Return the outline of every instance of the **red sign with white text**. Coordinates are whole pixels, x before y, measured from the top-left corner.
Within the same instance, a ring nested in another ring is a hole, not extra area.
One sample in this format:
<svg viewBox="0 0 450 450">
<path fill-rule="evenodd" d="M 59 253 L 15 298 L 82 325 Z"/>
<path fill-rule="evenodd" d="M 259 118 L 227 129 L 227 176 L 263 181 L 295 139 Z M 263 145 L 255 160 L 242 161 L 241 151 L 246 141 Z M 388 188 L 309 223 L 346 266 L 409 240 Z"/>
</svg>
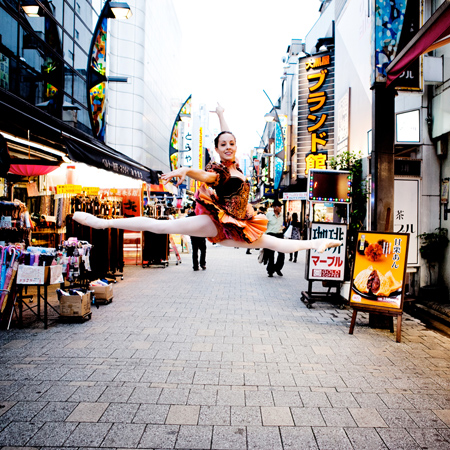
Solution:
<svg viewBox="0 0 450 450">
<path fill-rule="evenodd" d="M 321 222 L 320 223 L 314 222 L 311 227 L 311 239 L 317 239 L 322 238 L 339 240 L 344 244 L 339 247 L 330 248 L 321 253 L 315 250 L 310 251 L 308 263 L 308 280 L 317 280 L 344 281 L 346 250 L 346 240 L 347 228 L 346 224 L 341 224 Z"/>
</svg>

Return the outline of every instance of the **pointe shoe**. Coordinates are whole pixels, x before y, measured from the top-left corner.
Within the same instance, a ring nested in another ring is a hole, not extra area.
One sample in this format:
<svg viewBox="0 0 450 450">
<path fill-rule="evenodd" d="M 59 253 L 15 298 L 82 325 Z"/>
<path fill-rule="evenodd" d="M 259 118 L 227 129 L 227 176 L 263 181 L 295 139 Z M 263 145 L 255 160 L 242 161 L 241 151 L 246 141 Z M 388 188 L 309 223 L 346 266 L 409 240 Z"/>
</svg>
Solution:
<svg viewBox="0 0 450 450">
<path fill-rule="evenodd" d="M 315 245 L 314 247 L 319 253 L 323 253 L 326 249 L 340 246 L 344 243 L 342 242 L 337 240 L 329 239 L 315 239 L 314 241 Z"/>
<path fill-rule="evenodd" d="M 108 228 L 107 226 L 107 222 L 105 219 L 101 219 L 94 216 L 88 213 L 82 212 L 75 212 L 72 219 L 81 224 L 91 227 L 91 228 L 102 229 Z"/>
</svg>

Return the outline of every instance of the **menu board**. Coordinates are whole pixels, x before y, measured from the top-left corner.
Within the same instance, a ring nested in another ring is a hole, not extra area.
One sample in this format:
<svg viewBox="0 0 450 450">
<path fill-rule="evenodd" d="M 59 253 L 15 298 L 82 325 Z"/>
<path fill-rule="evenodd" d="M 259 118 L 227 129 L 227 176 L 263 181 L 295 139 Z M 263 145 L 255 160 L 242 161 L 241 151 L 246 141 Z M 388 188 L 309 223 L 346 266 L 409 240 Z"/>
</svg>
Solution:
<svg viewBox="0 0 450 450">
<path fill-rule="evenodd" d="M 342 224 L 318 222 L 314 222 L 311 226 L 311 239 L 317 239 L 322 238 L 333 239 L 341 241 L 342 245 L 338 247 L 330 248 L 321 253 L 316 250 L 309 251 L 307 280 L 339 281 L 343 281 L 345 272 L 346 246 L 347 224 Z"/>
<path fill-rule="evenodd" d="M 358 236 L 350 290 L 350 306 L 363 307 L 368 310 L 393 310 L 400 313 L 403 309 L 404 288 L 408 254 L 409 234 L 360 231 Z"/>
</svg>

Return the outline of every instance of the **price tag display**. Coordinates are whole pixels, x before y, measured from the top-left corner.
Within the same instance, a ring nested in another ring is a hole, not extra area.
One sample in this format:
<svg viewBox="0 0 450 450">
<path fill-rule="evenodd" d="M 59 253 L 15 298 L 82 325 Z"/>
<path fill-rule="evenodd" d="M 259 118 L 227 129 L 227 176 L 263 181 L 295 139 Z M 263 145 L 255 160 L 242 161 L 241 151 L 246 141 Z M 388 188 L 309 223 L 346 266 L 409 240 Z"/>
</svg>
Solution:
<svg viewBox="0 0 450 450">
<path fill-rule="evenodd" d="M 45 277 L 45 266 L 35 266 L 19 265 L 17 276 L 17 284 L 32 285 L 43 285 Z"/>
</svg>

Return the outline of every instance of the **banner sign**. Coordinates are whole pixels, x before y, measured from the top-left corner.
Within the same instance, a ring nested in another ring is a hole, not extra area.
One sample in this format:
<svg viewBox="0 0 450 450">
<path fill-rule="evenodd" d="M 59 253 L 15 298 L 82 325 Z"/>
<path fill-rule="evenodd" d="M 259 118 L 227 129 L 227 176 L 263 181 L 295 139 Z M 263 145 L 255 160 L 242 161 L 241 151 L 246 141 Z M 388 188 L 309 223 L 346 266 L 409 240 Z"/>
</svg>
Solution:
<svg viewBox="0 0 450 450">
<path fill-rule="evenodd" d="M 396 312 L 401 312 L 403 308 L 404 288 L 408 254 L 409 235 L 400 233 L 387 233 L 360 231 L 358 235 L 356 252 L 351 281 L 350 298 L 350 306 L 356 306 L 360 309 L 375 310 L 392 310 Z"/>
<path fill-rule="evenodd" d="M 284 166 L 284 159 L 280 158 L 278 154 L 284 151 L 284 139 L 282 127 L 281 123 L 278 121 L 276 121 L 275 126 L 275 141 L 274 176 L 274 188 L 278 190 L 279 184 L 280 184 Z"/>
<path fill-rule="evenodd" d="M 178 163 L 179 151 L 187 151 L 186 148 L 180 149 L 180 140 L 182 137 L 179 132 L 180 122 L 184 119 L 189 119 L 191 116 L 191 94 L 183 104 L 180 109 L 174 122 L 171 134 L 169 148 L 169 159 L 170 167 L 171 171 L 172 171 L 178 168 Z"/>
<path fill-rule="evenodd" d="M 316 250 L 310 250 L 308 260 L 308 280 L 321 280 L 344 281 L 346 249 L 347 224 L 326 223 L 322 222 L 319 223 L 313 222 L 311 226 L 311 239 L 327 238 L 328 239 L 336 239 L 344 243 L 340 247 L 330 248 L 321 253 Z"/>
<path fill-rule="evenodd" d="M 423 0 L 376 0 L 373 3 L 374 10 L 372 16 L 374 17 L 372 39 L 372 65 L 373 69 L 371 82 L 372 86 L 376 83 L 384 83 L 388 80 L 386 70 L 388 66 L 417 33 L 421 25 Z M 410 90 L 420 90 L 422 87 L 422 57 L 420 57 L 399 77 L 395 83 L 395 88 Z"/>
<path fill-rule="evenodd" d="M 308 193 L 306 192 L 283 192 L 283 200 L 290 200 L 288 201 L 297 200 L 307 200 L 308 198 Z"/>
<path fill-rule="evenodd" d="M 334 52 L 327 52 L 299 59 L 299 69 L 298 128 L 297 149 L 301 156 L 300 171 L 307 175 L 310 169 L 327 169 L 328 151 L 334 151 L 334 87 L 335 83 Z"/>
</svg>

